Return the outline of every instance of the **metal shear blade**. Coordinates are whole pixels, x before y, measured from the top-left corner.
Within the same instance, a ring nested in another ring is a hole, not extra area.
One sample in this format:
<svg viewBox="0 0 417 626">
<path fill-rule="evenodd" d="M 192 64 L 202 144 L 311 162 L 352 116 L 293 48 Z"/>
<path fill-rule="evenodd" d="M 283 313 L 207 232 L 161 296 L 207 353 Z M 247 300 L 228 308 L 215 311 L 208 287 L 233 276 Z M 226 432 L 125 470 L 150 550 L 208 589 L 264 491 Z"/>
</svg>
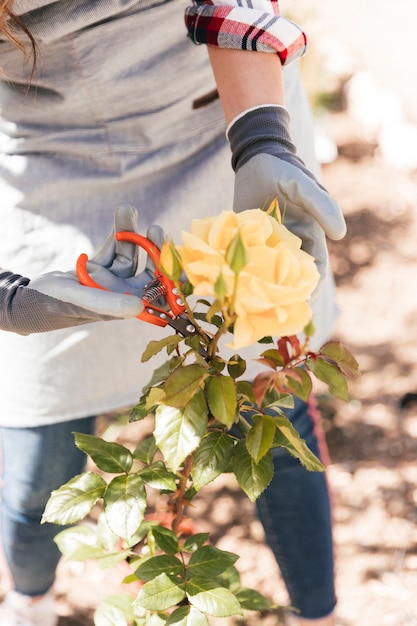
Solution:
<svg viewBox="0 0 417 626">
<path fill-rule="evenodd" d="M 155 316 L 168 325 L 185 338 L 194 336 L 197 334 L 197 330 L 195 326 L 186 314 L 182 314 L 176 317 L 170 315 L 168 311 L 166 312 L 160 310 L 150 309 L 147 312 L 151 315 Z M 199 347 L 199 354 L 205 358 L 207 355 L 207 351 L 200 342 Z"/>
</svg>

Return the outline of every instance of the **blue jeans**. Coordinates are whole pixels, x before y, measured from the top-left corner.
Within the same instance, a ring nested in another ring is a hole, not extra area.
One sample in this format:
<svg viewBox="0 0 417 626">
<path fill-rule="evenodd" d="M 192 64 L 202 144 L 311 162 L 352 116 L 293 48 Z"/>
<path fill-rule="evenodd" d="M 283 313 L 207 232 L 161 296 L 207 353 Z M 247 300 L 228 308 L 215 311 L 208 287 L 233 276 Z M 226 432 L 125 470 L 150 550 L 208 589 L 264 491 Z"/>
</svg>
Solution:
<svg viewBox="0 0 417 626">
<path fill-rule="evenodd" d="M 0 432 L 2 444 L 3 480 L 1 519 L 3 548 L 17 591 L 29 595 L 38 595 L 46 592 L 53 583 L 60 555 L 53 538 L 62 528 L 50 524 L 40 525 L 39 521 L 51 492 L 84 469 L 85 456 L 74 446 L 72 431 L 92 433 L 94 428 L 94 417 L 54 425 L 27 429 L 1 428 Z M 325 474 L 309 472 L 284 450 L 280 449 L 274 452 L 275 475 L 270 485 L 257 504 L 268 542 L 277 560 L 290 595 L 291 602 L 304 618 L 317 618 L 325 616 L 333 610 L 335 603 L 331 530 L 331 514 Z M 319 455 L 318 444 L 310 406 L 298 401 L 295 410 L 287 413 L 294 425 L 315 453 Z"/>
<path fill-rule="evenodd" d="M 50 524 L 39 524 L 51 491 L 59 487 L 84 469 L 86 457 L 74 444 L 73 431 L 92 434 L 94 429 L 95 418 L 91 417 L 53 425 L 30 428 L 0 428 L 2 477 L 1 506 L 0 514 L 2 551 L 17 591 L 30 596 L 43 595 L 54 583 L 56 568 L 61 555 L 53 539 L 64 528 Z"/>
<path fill-rule="evenodd" d="M 268 488 L 257 501 L 258 514 L 263 525 L 267 541 L 273 552 L 279 566 L 290 596 L 291 604 L 300 611 L 299 615 L 304 618 L 315 619 L 326 616 L 333 611 L 336 603 L 334 583 L 332 525 L 332 519 L 329 492 L 325 473 L 308 471 L 282 447 L 274 450 L 274 476 Z M 313 403 L 307 404 L 296 398 L 295 409 L 287 412 L 287 416 L 310 448 L 324 463 L 327 459 L 327 450 L 319 423 L 318 413 Z"/>
</svg>

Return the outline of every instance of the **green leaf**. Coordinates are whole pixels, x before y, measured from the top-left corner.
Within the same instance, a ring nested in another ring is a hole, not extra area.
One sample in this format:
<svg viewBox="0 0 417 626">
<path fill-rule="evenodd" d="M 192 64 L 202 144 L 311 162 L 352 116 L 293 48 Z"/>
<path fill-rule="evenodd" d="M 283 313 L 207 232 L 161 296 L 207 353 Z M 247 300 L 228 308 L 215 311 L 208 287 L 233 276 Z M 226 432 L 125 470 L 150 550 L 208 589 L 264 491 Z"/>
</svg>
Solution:
<svg viewBox="0 0 417 626">
<path fill-rule="evenodd" d="M 278 350 L 276 349 L 271 348 L 262 352 L 260 356 L 265 360 L 268 362 L 270 362 L 272 366 L 277 367 L 281 367 L 284 365 L 284 361 L 282 356 Z"/>
<path fill-rule="evenodd" d="M 113 567 L 118 563 L 126 559 L 131 553 L 130 549 L 120 550 L 116 549 L 110 550 L 101 542 L 98 533 L 97 528 L 88 527 L 84 525 L 80 525 L 62 531 L 55 536 L 54 540 L 63 555 L 70 561 L 83 561 L 95 559 L 103 569 Z"/>
<path fill-rule="evenodd" d="M 117 473 L 128 472 L 132 466 L 133 458 L 131 452 L 125 447 L 119 444 L 105 441 L 102 438 L 91 435 L 76 432 L 74 433 L 75 443 L 78 448 L 91 457 L 95 464 L 103 471 L 110 473 Z"/>
<path fill-rule="evenodd" d="M 257 464 L 269 451 L 273 442 L 276 430 L 274 420 L 272 417 L 265 415 L 255 415 L 253 418 L 252 426 L 247 435 L 246 440 L 246 446 L 249 453 L 255 462 Z"/>
<path fill-rule="evenodd" d="M 206 383 L 206 387 L 209 407 L 214 417 L 220 422 L 230 428 L 231 428 L 235 420 L 237 400 L 235 381 L 228 376 L 221 375 L 211 376 Z"/>
<path fill-rule="evenodd" d="M 154 387 L 149 390 L 146 400 L 146 407 L 149 414 L 155 411 L 156 407 L 162 402 L 165 396 L 163 389 L 159 387 Z"/>
<path fill-rule="evenodd" d="M 252 406 L 256 405 L 256 400 L 254 395 L 253 386 L 252 382 L 246 381 L 242 381 L 238 380 L 236 384 L 237 393 L 239 398 L 246 400 Z"/>
<path fill-rule="evenodd" d="M 166 615 L 163 613 L 153 613 L 145 609 L 134 603 L 133 608 L 134 613 L 134 617 L 133 626 L 166 626 Z"/>
<path fill-rule="evenodd" d="M 230 460 L 234 446 L 234 440 L 228 433 L 216 431 L 211 433 L 204 437 L 200 445 L 195 452 L 193 460 L 192 471 L 191 470 L 194 485 L 197 490 L 214 480 L 217 476 L 224 472 Z"/>
<path fill-rule="evenodd" d="M 177 334 L 173 334 L 175 335 L 170 335 L 160 340 L 154 341 L 149 342 L 142 355 L 141 360 L 142 362 L 146 362 L 165 348 L 175 348 L 183 339 L 183 337 Z"/>
<path fill-rule="evenodd" d="M 208 419 L 208 408 L 204 393 L 199 387 L 186 406 L 184 412 L 184 418 L 193 424 L 196 430 L 199 434 L 199 436 L 203 436 L 206 431 Z"/>
<path fill-rule="evenodd" d="M 214 307 L 211 307 L 207 314 L 207 319 L 210 323 L 220 329 L 224 321 L 222 316 L 218 315 L 212 314 L 212 311 Z"/>
<path fill-rule="evenodd" d="M 184 599 L 185 595 L 184 583 L 179 578 L 163 573 L 143 585 L 134 603 L 145 609 L 158 611 L 165 610 L 179 603 Z"/>
<path fill-rule="evenodd" d="M 109 549 L 109 550 L 113 550 L 116 546 L 120 545 L 119 537 L 117 537 L 110 528 L 107 522 L 106 517 L 104 512 L 101 512 L 98 517 L 97 522 L 95 528 L 100 544 Z"/>
<path fill-rule="evenodd" d="M 204 545 L 194 552 L 192 554 L 187 566 L 187 577 L 196 576 L 207 577 L 205 578 L 213 577 L 219 574 L 227 568 L 235 563 L 238 558 L 236 554 L 224 551 L 210 545 Z"/>
<path fill-rule="evenodd" d="M 281 393 L 272 388 L 271 388 L 266 391 L 262 405 L 263 407 L 268 409 L 277 407 L 290 409 L 294 409 L 294 396 L 289 393 Z"/>
<path fill-rule="evenodd" d="M 95 626 L 127 626 L 133 621 L 133 611 L 132 598 L 125 594 L 118 594 L 116 595 L 109 595 L 103 599 L 94 614 L 94 622 Z"/>
<path fill-rule="evenodd" d="M 152 529 L 152 533 L 159 548 L 168 554 L 176 554 L 179 550 L 179 546 L 178 539 L 176 535 L 173 531 L 162 526 L 158 525 Z"/>
<path fill-rule="evenodd" d="M 198 353 L 200 349 L 201 345 L 201 337 L 197 334 L 198 335 L 191 336 L 184 339 L 184 343 L 189 347 L 196 353 Z"/>
<path fill-rule="evenodd" d="M 291 455 L 299 459 L 302 464 L 310 471 L 324 471 L 324 467 L 321 462 L 308 447 L 304 440 L 300 436 L 298 432 L 287 418 L 276 416 L 274 420 L 278 430 L 275 436 L 274 442 L 274 446 L 285 447 Z"/>
<path fill-rule="evenodd" d="M 47 503 L 41 522 L 42 523 L 48 522 L 61 525 L 73 524 L 83 519 L 89 514 L 99 498 L 103 497 L 107 486 L 106 481 L 95 472 L 86 472 L 76 476 L 57 490 L 53 491 Z"/>
<path fill-rule="evenodd" d="M 72 556 L 84 548 L 97 550 L 99 544 L 98 535 L 95 529 L 89 526 L 83 525 L 76 526 L 66 529 L 57 534 L 54 539 L 59 548 L 61 553 L 69 560 L 80 560 Z"/>
<path fill-rule="evenodd" d="M 162 461 L 158 461 L 150 466 L 143 469 L 138 472 L 143 481 L 151 487 L 155 489 L 173 491 L 175 491 L 177 487 L 176 481 L 177 477 L 173 472 L 169 472 Z"/>
<path fill-rule="evenodd" d="M 287 372 L 286 385 L 291 392 L 298 397 L 305 401 L 307 401 L 312 391 L 312 382 L 310 377 L 308 373 L 302 368 L 296 368 L 294 376 L 294 370 L 290 370 Z"/>
<path fill-rule="evenodd" d="M 107 523 L 113 532 L 118 536 L 124 539 L 129 543 L 133 539 L 143 520 L 146 507 L 146 491 L 141 477 L 137 473 L 115 477 L 108 486 L 104 496 L 104 505 Z"/>
<path fill-rule="evenodd" d="M 187 297 L 193 294 L 194 289 L 192 284 L 186 277 L 186 279 L 183 284 L 182 282 L 181 289 L 181 290 L 184 296 Z"/>
<path fill-rule="evenodd" d="M 166 622 L 167 626 L 209 626 L 206 616 L 202 614 L 199 610 L 192 606 L 188 605 L 186 606 L 181 606 L 177 609 L 171 614 Z"/>
<path fill-rule="evenodd" d="M 260 339 L 259 339 L 257 343 L 262 344 L 273 344 L 274 342 L 272 336 L 266 336 Z"/>
<path fill-rule="evenodd" d="M 221 302 L 217 298 L 211 304 L 207 302 L 208 310 L 205 316 L 205 321 L 215 325 L 215 326 L 220 327 L 222 322 L 222 316 L 217 314 L 221 313 L 222 306 Z"/>
<path fill-rule="evenodd" d="M 316 329 L 312 318 L 309 323 L 305 326 L 303 330 L 306 337 L 312 337 L 314 334 Z"/>
<path fill-rule="evenodd" d="M 217 617 L 225 617 L 238 614 L 241 615 L 242 611 L 239 603 L 236 597 L 227 589 L 218 585 L 216 581 L 211 580 L 201 577 L 193 577 L 187 584 L 186 591 L 190 604 L 195 607 L 203 613 Z"/>
<path fill-rule="evenodd" d="M 347 375 L 355 377 L 360 375 L 359 364 L 351 353 L 339 342 L 334 341 L 326 343 L 320 350 L 319 353 L 335 361 L 342 371 Z"/>
<path fill-rule="evenodd" d="M 239 485 L 253 503 L 254 503 L 271 481 L 273 474 L 273 462 L 271 452 L 265 455 L 258 464 L 254 461 L 247 450 L 245 440 L 240 440 L 235 447 L 233 458 L 233 470 Z"/>
<path fill-rule="evenodd" d="M 143 394 L 147 394 L 152 387 L 157 386 L 165 382 L 169 375 L 178 367 L 184 362 L 184 357 L 180 357 L 177 355 L 167 361 L 164 361 L 164 363 L 155 369 L 151 378 L 149 382 L 143 389 Z"/>
<path fill-rule="evenodd" d="M 176 369 L 168 378 L 164 387 L 165 394 L 164 403 L 172 407 L 181 408 L 185 408 L 193 396 L 200 387 L 207 375 L 205 368 L 197 364 L 193 364 Z"/>
<path fill-rule="evenodd" d="M 236 592 L 236 596 L 240 603 L 243 609 L 249 610 L 260 611 L 266 611 L 271 609 L 271 605 L 267 598 L 254 589 L 248 588 L 243 588 Z"/>
<path fill-rule="evenodd" d="M 246 248 L 244 244 L 239 229 L 238 231 L 230 243 L 226 251 L 226 261 L 236 276 L 240 273 L 249 262 L 249 256 Z"/>
<path fill-rule="evenodd" d="M 146 396 L 142 396 L 137 404 L 131 409 L 129 418 L 129 422 L 140 421 L 147 417 L 149 413 L 148 409 L 146 405 Z"/>
<path fill-rule="evenodd" d="M 224 362 L 218 354 L 217 356 L 212 359 L 210 359 L 209 366 L 209 372 L 212 376 L 212 374 L 216 374 L 223 371 L 226 365 L 225 360 Z"/>
<path fill-rule="evenodd" d="M 320 357 L 308 358 L 306 361 L 306 367 L 320 380 L 328 385 L 329 391 L 332 395 L 346 401 L 349 401 L 348 389 L 346 380 L 343 374 L 337 365 L 329 363 Z"/>
<path fill-rule="evenodd" d="M 145 560 L 135 571 L 136 576 L 141 580 L 147 582 L 158 576 L 164 572 L 169 575 L 180 575 L 184 572 L 184 567 L 181 561 L 177 557 L 167 554 L 162 555 L 158 555 Z"/>
<path fill-rule="evenodd" d="M 140 442 L 137 446 L 133 453 L 133 458 L 138 460 L 147 465 L 151 464 L 155 455 L 157 451 L 157 446 L 153 435 L 150 435 Z"/>
<path fill-rule="evenodd" d="M 104 552 L 103 548 L 81 548 L 72 554 L 67 560 L 78 561 L 96 560 L 102 569 L 110 569 L 114 567 L 119 563 L 126 560 L 126 559 L 132 552 L 128 549 L 108 553 Z"/>
<path fill-rule="evenodd" d="M 93 557 L 98 560 L 98 563 L 103 570 L 107 569 L 111 569 L 115 567 L 119 563 L 125 560 L 132 555 L 132 551 L 127 548 L 123 550 L 117 550 L 113 552 L 103 553 L 97 557 Z"/>
<path fill-rule="evenodd" d="M 241 358 L 239 354 L 235 354 L 229 360 L 227 364 L 228 374 L 234 379 L 236 379 L 243 375 L 246 370 L 246 361 L 242 358 Z"/>
<path fill-rule="evenodd" d="M 138 529 L 136 535 L 135 534 L 136 544 L 140 542 L 148 535 L 152 532 L 153 528 L 159 525 L 158 521 L 152 520 L 144 520 Z"/>
<path fill-rule="evenodd" d="M 222 586 L 228 589 L 234 593 L 241 588 L 240 578 L 240 574 L 235 566 L 231 566 L 215 576 L 215 580 Z"/>
<path fill-rule="evenodd" d="M 208 315 L 204 312 L 194 310 L 193 313 L 195 320 L 206 322 L 208 321 L 207 316 Z M 197 301 L 203 303 L 208 307 L 210 307 L 210 302 L 202 300 Z M 218 309 L 218 305 L 216 305 L 217 307 Z"/>
<path fill-rule="evenodd" d="M 206 422 L 200 419 L 196 420 L 193 410 L 190 407 L 189 411 L 164 405 L 160 405 L 157 409 L 155 415 L 155 427 L 154 434 L 157 445 L 162 452 L 168 467 L 175 472 L 178 470 L 185 458 L 197 448 L 204 434 L 206 427 Z M 191 419 L 187 416 L 191 414 Z"/>
<path fill-rule="evenodd" d="M 203 545 L 207 540 L 209 536 L 208 531 L 203 533 L 197 533 L 191 536 L 186 538 L 183 546 L 183 550 L 187 552 L 194 552 Z"/>
</svg>

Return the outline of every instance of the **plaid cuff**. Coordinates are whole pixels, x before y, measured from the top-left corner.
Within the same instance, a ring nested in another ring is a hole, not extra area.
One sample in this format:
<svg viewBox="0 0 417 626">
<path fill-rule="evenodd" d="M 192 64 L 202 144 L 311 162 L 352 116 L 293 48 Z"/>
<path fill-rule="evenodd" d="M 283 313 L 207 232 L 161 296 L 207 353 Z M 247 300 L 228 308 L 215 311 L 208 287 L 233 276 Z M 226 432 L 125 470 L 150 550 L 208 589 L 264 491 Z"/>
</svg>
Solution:
<svg viewBox="0 0 417 626">
<path fill-rule="evenodd" d="M 243 6 L 227 6 L 204 4 L 193 5 L 187 8 L 185 14 L 185 21 L 189 36 L 195 44 L 206 44 L 222 48 L 237 49 L 277 53 L 283 65 L 288 64 L 303 55 L 306 49 L 306 36 L 299 26 L 293 22 L 279 15 L 273 13 L 274 7 L 274 2 L 261 2 L 255 3 L 260 7 L 264 5 L 271 7 L 269 12 L 261 8 L 251 8 Z"/>
</svg>

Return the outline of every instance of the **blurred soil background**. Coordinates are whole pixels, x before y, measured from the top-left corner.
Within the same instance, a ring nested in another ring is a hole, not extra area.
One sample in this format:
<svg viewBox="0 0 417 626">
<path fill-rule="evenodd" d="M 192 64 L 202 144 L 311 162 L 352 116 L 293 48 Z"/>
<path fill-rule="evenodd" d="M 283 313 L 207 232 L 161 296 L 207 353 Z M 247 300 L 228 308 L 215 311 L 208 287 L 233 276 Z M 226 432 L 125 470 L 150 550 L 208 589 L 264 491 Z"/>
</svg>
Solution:
<svg viewBox="0 0 417 626">
<path fill-rule="evenodd" d="M 416 42 L 414 30 L 417 18 L 416 0 L 365 0 L 314 0 L 294 2 L 280 0 L 292 18 L 305 26 L 310 42 L 309 53 L 300 65 L 316 119 L 318 152 L 323 164 L 323 182 L 344 210 L 348 227 L 346 240 L 329 245 L 338 290 L 341 313 L 335 336 L 351 350 L 361 365 L 362 377 L 350 384 L 351 400 L 348 404 L 332 400 L 318 388 L 323 421 L 332 460 L 328 472 L 334 503 L 339 626 L 417 626 L 417 189 L 417 117 Z M 226 477 L 205 488 L 193 513 L 198 530 L 209 530 L 218 547 L 239 553 L 238 564 L 244 583 L 259 589 L 276 602 L 287 603 L 287 596 L 274 560 L 265 544 L 263 532 L 252 505 Z M 56 586 L 61 626 L 92 626 L 93 610 L 104 593 L 114 593 L 123 574 L 99 570 L 95 564 L 61 563 Z M 134 447 L 143 434 L 139 424 L 126 425 L 114 421 L 107 436 Z M 278 625 L 277 615 L 247 618 L 247 624 Z"/>
</svg>

